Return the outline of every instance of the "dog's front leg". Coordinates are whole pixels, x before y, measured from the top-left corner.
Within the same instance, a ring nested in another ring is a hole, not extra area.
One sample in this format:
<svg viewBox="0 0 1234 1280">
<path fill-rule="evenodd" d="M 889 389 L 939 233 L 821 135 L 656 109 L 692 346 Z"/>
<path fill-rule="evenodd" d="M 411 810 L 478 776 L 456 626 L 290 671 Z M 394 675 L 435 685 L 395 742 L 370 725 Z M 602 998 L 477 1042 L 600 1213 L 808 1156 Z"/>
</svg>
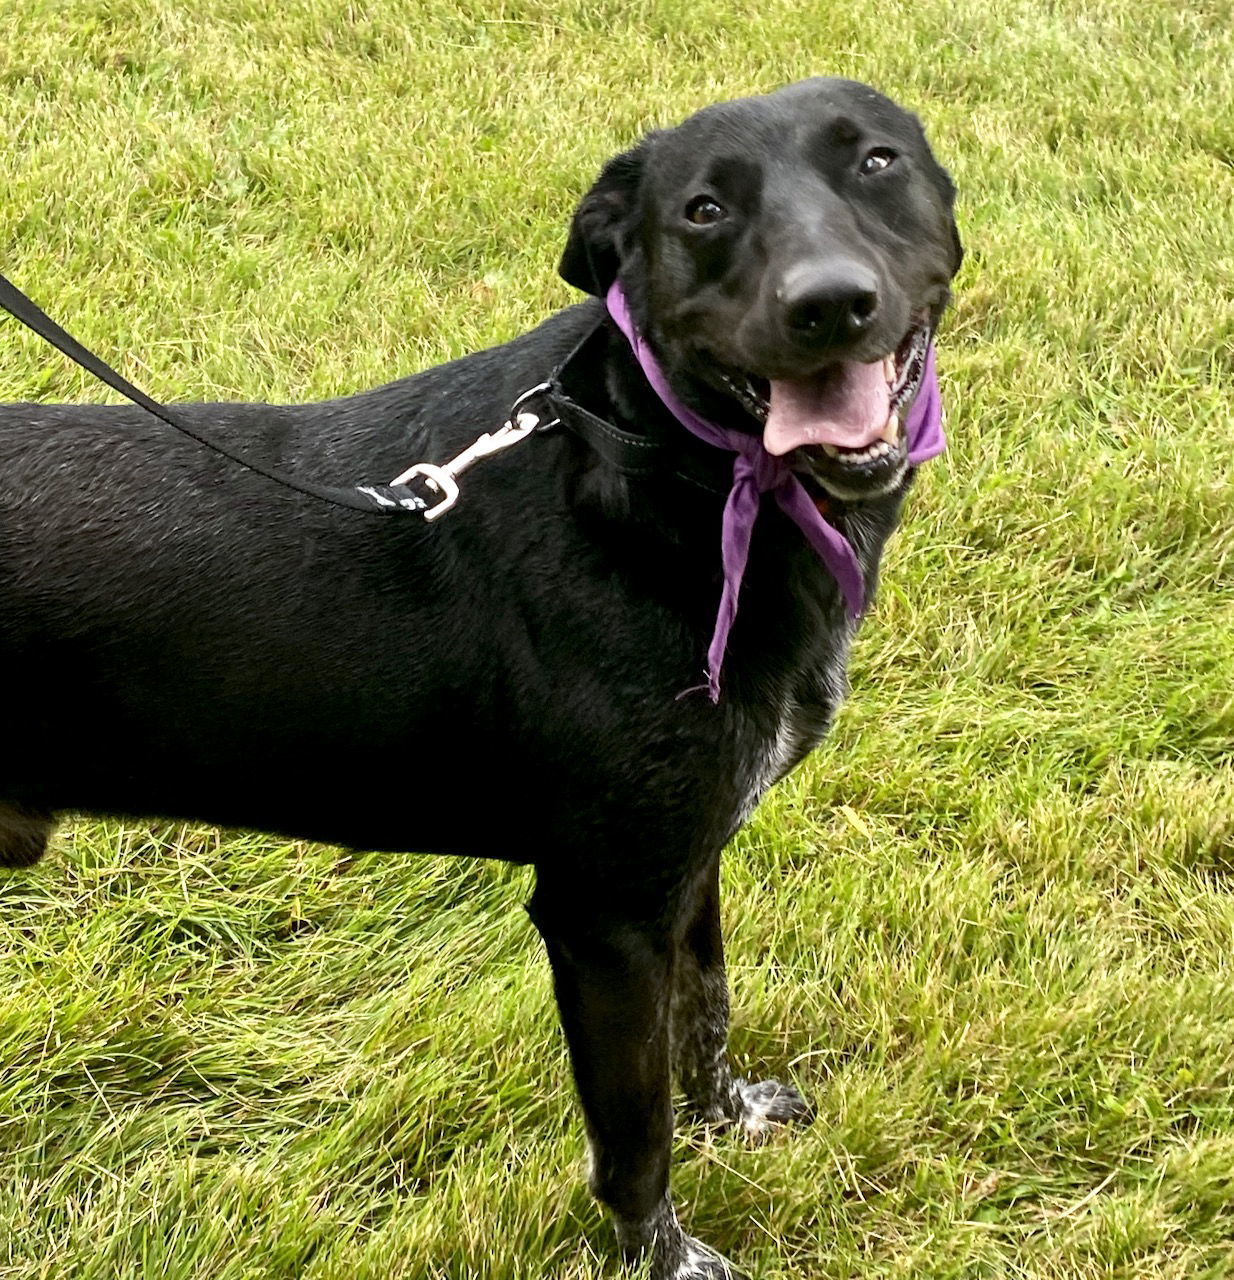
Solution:
<svg viewBox="0 0 1234 1280">
<path fill-rule="evenodd" d="M 673 1126 L 669 1030 L 673 959 L 672 922 L 639 920 L 636 913 L 623 911 L 612 895 L 581 886 L 576 878 L 551 876 L 542 871 L 528 910 L 546 945 L 590 1145 L 592 1193 L 614 1214 L 620 1244 L 629 1262 L 651 1255 L 650 1280 L 744 1280 L 724 1259 L 682 1232 L 669 1197 L 669 1166 Z"/>
<path fill-rule="evenodd" d="M 732 1073 L 728 1053 L 729 994 L 725 967 L 719 903 L 718 857 L 704 878 L 680 946 L 675 967 L 672 1010 L 672 1040 L 675 1069 L 690 1112 L 703 1122 L 718 1126 L 739 1125 L 751 1140 L 761 1141 L 778 1125 L 808 1118 L 810 1106 L 796 1089 L 774 1080 L 751 1082 Z"/>
</svg>

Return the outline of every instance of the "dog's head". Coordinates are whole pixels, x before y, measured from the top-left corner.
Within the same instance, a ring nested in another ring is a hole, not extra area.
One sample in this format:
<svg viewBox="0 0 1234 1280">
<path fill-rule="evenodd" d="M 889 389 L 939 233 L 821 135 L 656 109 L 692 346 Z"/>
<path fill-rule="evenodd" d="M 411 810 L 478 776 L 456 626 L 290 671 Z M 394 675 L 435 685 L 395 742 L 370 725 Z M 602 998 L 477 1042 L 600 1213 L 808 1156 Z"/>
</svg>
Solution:
<svg viewBox="0 0 1234 1280">
<path fill-rule="evenodd" d="M 903 417 L 919 390 L 928 340 L 945 306 L 962 251 L 952 212 L 955 187 L 933 157 L 918 119 L 866 85 L 838 79 L 813 79 L 764 95 L 705 108 L 674 129 L 659 131 L 610 161 L 577 209 L 559 270 L 568 282 L 599 297 L 619 278 L 636 321 L 681 398 L 715 422 L 762 433 L 765 445 L 841 499 L 870 498 L 897 488 L 908 467 Z"/>
</svg>

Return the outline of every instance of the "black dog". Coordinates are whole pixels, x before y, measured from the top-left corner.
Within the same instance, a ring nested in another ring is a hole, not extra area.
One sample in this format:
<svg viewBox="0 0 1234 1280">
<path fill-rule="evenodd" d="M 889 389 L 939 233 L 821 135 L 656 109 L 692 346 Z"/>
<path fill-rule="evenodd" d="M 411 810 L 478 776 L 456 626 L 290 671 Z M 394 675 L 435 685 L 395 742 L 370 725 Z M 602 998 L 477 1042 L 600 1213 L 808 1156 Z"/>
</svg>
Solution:
<svg viewBox="0 0 1234 1280">
<path fill-rule="evenodd" d="M 431 525 L 414 516 L 362 517 L 282 488 L 188 441 L 135 407 L 9 405 L 0 409 L 0 696 L 9 728 L 0 739 L 0 863 L 34 862 L 61 811 L 178 816 L 378 850 L 432 850 L 534 863 L 538 884 L 528 909 L 547 946 L 591 1148 L 593 1191 L 612 1210 L 626 1255 L 651 1252 L 655 1280 L 691 1280 L 737 1274 L 679 1228 L 668 1193 L 674 1071 L 692 1114 L 756 1133 L 808 1111 L 793 1088 L 735 1077 L 726 1061 L 727 1004 L 716 885 L 720 852 L 764 791 L 819 742 L 842 694 L 852 623 L 833 572 L 768 495 L 763 500 L 715 701 L 699 691 L 721 591 L 719 533 L 734 457 L 689 435 L 652 390 L 627 341 L 593 298 L 504 345 L 350 398 L 306 406 L 240 404 L 183 406 L 181 416 L 288 473 L 321 482 L 384 481 L 414 460 L 445 461 L 501 422 L 515 398 L 566 362 L 559 391 L 579 412 L 468 476 L 458 509 Z M 785 459 L 856 555 L 867 596 L 914 471 L 898 419 L 921 385 L 921 352 L 945 305 L 961 253 L 951 213 L 953 189 L 913 117 L 869 88 L 845 80 L 811 80 L 770 95 L 713 106 L 612 160 L 579 206 L 560 268 L 567 281 L 600 298 L 619 279 L 636 326 L 686 408 Z"/>
</svg>

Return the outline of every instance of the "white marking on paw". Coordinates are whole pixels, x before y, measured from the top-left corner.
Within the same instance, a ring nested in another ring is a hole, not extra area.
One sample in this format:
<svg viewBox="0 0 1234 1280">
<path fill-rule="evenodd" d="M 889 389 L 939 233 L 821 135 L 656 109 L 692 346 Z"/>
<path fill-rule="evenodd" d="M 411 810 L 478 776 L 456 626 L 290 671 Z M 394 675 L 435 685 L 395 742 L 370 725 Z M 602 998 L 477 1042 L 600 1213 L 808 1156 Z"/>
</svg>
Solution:
<svg viewBox="0 0 1234 1280">
<path fill-rule="evenodd" d="M 778 1122 L 771 1120 L 769 1116 L 773 1099 L 765 1097 L 757 1098 L 755 1087 L 748 1082 L 740 1085 L 739 1090 L 743 1102 L 741 1122 L 743 1128 L 750 1137 L 758 1139 L 764 1138 L 778 1127 Z"/>
<path fill-rule="evenodd" d="M 760 1141 L 798 1117 L 806 1105 L 790 1086 L 777 1085 L 773 1088 L 768 1087 L 772 1082 L 754 1083 L 742 1080 L 737 1083 L 737 1091 L 742 1103 L 741 1125 L 748 1137 L 756 1141 Z"/>
<path fill-rule="evenodd" d="M 708 1264 L 719 1264 L 728 1273 L 728 1266 L 720 1256 L 692 1241 L 688 1241 L 685 1259 L 679 1264 L 674 1276 L 674 1280 L 696 1280 L 700 1273 L 700 1268 Z"/>
</svg>

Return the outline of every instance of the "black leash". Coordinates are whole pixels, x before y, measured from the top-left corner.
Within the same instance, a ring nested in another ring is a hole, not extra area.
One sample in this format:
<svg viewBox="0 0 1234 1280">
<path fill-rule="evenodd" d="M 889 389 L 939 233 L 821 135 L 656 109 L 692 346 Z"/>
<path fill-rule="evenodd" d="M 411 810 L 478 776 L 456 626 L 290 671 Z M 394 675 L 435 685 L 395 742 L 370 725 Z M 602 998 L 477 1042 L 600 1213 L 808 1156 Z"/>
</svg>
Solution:
<svg viewBox="0 0 1234 1280">
<path fill-rule="evenodd" d="M 234 451 L 169 408 L 152 399 L 70 335 L 0 273 L 0 307 L 118 393 L 191 439 L 237 464 L 284 487 L 335 506 L 367 513 L 413 512 L 430 521 L 447 512 L 458 498 L 457 476 L 476 461 L 560 424 L 585 441 L 604 462 L 628 477 L 642 477 L 665 471 L 711 493 L 726 494 L 731 483 L 731 464 L 725 455 L 703 459 L 693 452 L 683 452 L 683 441 L 671 438 L 654 439 L 622 429 L 582 406 L 574 396 L 594 389 L 596 367 L 601 367 L 608 329 L 601 318 L 545 381 L 520 395 L 503 426 L 481 437 L 455 458 L 443 464 L 418 463 L 389 483 L 334 488 L 295 478 Z"/>
<path fill-rule="evenodd" d="M 0 273 L 0 305 L 18 320 L 114 390 L 175 429 L 233 462 L 292 490 L 339 507 L 370 513 L 385 513 L 402 510 L 424 513 L 436 504 L 436 494 L 430 491 L 423 496 L 405 485 L 366 485 L 363 489 L 326 486 L 288 476 L 275 469 L 237 453 L 165 406 L 152 399 L 71 336 L 20 290 Z"/>
</svg>

